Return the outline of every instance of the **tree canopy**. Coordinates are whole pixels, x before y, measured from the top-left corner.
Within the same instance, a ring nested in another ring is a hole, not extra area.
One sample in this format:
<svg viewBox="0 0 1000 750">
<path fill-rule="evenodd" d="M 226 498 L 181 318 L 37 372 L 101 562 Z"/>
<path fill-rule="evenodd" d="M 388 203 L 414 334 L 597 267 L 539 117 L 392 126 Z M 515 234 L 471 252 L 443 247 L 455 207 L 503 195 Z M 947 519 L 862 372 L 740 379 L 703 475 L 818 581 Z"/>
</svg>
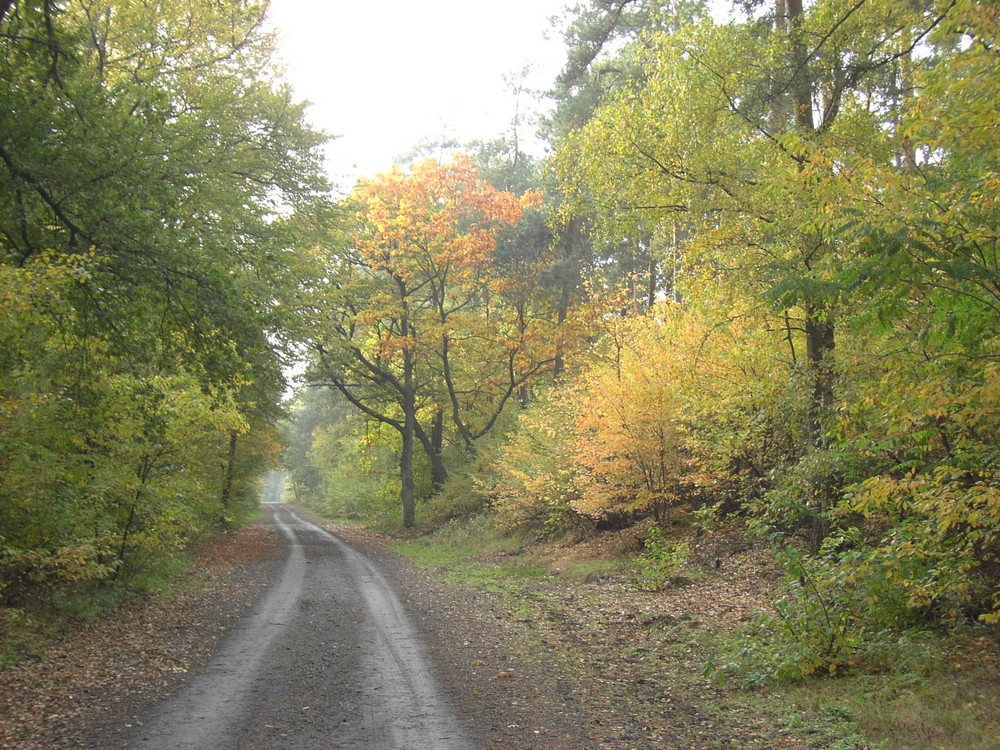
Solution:
<svg viewBox="0 0 1000 750">
<path fill-rule="evenodd" d="M 307 302 L 313 310 L 307 342 L 313 362 L 312 381 L 331 385 L 370 418 L 398 430 L 402 440 L 402 486 L 405 524 L 413 525 L 412 455 L 414 440 L 420 443 L 438 486 L 446 479 L 440 421 L 447 418 L 464 450 L 475 451 L 475 442 L 489 431 L 513 396 L 555 360 L 558 326 L 544 304 L 531 257 L 524 263 L 503 262 L 496 250 L 502 233 L 516 225 L 538 196 L 528 192 L 521 197 L 497 189 L 480 177 L 469 158 L 457 155 L 450 163 L 420 162 L 407 173 L 399 169 L 360 182 L 352 198 L 358 204 L 357 229 L 342 245 L 317 250 L 317 276 L 323 280 Z"/>
<path fill-rule="evenodd" d="M 262 29 L 266 2 L 6 2 L 0 8 L 0 294 L 4 324 L 0 338 L 0 423 L 5 438 L 0 451 L 0 558 L 6 597 L 15 598 L 33 583 L 98 580 L 155 559 L 156 550 L 173 548 L 208 524 L 233 520 L 237 498 L 251 499 L 254 470 L 267 453 L 264 426 L 273 422 L 284 381 L 273 342 L 283 326 L 273 285 L 282 275 L 292 248 L 283 216 L 314 203 L 324 189 L 317 148 L 324 139 L 303 120 L 303 110 L 270 66 L 271 41 Z"/>
</svg>

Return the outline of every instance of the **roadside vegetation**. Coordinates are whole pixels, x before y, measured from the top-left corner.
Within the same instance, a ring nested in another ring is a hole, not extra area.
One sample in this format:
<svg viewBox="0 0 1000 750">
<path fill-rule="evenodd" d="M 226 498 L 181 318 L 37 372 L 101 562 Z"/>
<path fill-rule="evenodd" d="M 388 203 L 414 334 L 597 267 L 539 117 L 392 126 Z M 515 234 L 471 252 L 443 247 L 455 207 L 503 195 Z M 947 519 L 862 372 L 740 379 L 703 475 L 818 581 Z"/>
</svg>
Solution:
<svg viewBox="0 0 1000 750">
<path fill-rule="evenodd" d="M 136 2 L 61 0 L 0 2 L 0 259 L 0 620 L 5 634 L 28 623 L 42 623 L 51 615 L 92 617 L 133 594 L 160 586 L 180 566 L 189 545 L 236 527 L 260 499 L 260 475 L 274 465 L 281 442 L 276 426 L 283 389 L 284 336 L 279 291 L 291 264 L 294 234 L 283 218 L 315 205 L 326 188 L 318 151 L 324 138 L 309 127 L 271 63 L 273 43 L 264 26 L 266 2 Z"/>
<path fill-rule="evenodd" d="M 633 687 L 629 711 L 641 722 L 662 727 L 665 736 L 684 737 L 688 728 L 682 714 L 664 715 L 663 700 L 689 700 L 723 732 L 734 732 L 740 747 L 771 747 L 784 736 L 789 747 L 866 750 L 987 750 L 995 747 L 1000 701 L 997 633 L 975 626 L 914 632 L 901 640 L 873 645 L 866 666 L 802 680 L 760 680 L 763 671 L 727 671 L 726 660 L 745 658 L 745 650 L 766 651 L 761 620 L 773 607 L 772 592 L 783 570 L 763 543 L 750 541 L 734 525 L 708 535 L 682 534 L 686 553 L 682 562 L 673 551 L 664 556 L 660 541 L 644 548 L 634 530 L 600 534 L 584 539 L 565 538 L 540 541 L 501 532 L 479 519 L 397 542 L 394 549 L 455 585 L 488 593 L 509 619 L 518 623 L 526 648 L 553 654 L 597 684 L 608 679 L 608 664 L 626 670 Z"/>
<path fill-rule="evenodd" d="M 742 2 L 722 24 L 701 3 L 633 2 L 587 3 L 567 24 L 568 61 L 554 93 L 556 108 L 543 124 L 553 155 L 534 164 L 509 140 L 473 145 L 451 162 L 422 161 L 363 182 L 346 206 L 358 222 L 345 233 L 316 235 L 315 311 L 304 322 L 310 364 L 286 428 L 291 495 L 312 507 L 384 528 L 430 534 L 405 549 L 510 594 L 512 611 L 550 601 L 546 582 L 610 578 L 618 589 L 669 600 L 711 587 L 732 560 L 698 553 L 722 542 L 754 552 L 741 618 L 693 643 L 705 676 L 753 695 L 815 696 L 802 716 L 826 716 L 842 733 L 806 726 L 838 747 L 935 747 L 951 740 L 957 714 L 980 734 L 952 746 L 989 746 L 996 729 L 1000 554 L 1000 371 L 997 179 L 998 18 L 978 2 Z M 559 565 L 549 558 L 575 539 L 583 550 L 624 535 L 633 545 L 627 554 Z"/>
</svg>

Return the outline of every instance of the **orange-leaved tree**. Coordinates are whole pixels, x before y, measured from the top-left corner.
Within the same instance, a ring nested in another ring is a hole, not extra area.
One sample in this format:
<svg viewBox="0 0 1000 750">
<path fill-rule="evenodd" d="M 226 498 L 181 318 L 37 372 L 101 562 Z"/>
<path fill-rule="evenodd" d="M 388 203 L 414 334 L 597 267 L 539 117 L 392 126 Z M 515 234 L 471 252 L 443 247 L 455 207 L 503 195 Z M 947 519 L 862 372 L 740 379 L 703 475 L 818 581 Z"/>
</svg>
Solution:
<svg viewBox="0 0 1000 750">
<path fill-rule="evenodd" d="M 583 364 L 565 384 L 520 416 L 516 430 L 507 436 L 478 480 L 478 489 L 490 498 L 502 526 L 560 525 L 570 518 L 586 518 L 599 524 L 616 523 L 650 513 L 662 522 L 675 507 L 744 500 L 765 491 L 772 470 L 790 458 L 804 438 L 794 432 L 798 421 L 793 398 L 795 384 L 781 375 L 788 367 L 782 360 L 781 338 L 764 330 L 759 311 L 695 309 L 685 304 L 659 303 L 643 316 L 623 316 L 612 312 L 600 317 L 599 334 Z"/>
<path fill-rule="evenodd" d="M 333 386 L 370 418 L 398 429 L 402 440 L 400 465 L 405 526 L 414 524 L 413 450 L 419 442 L 431 465 L 436 486 L 448 476 L 442 457 L 444 415 L 448 415 L 458 443 L 473 452 L 475 440 L 489 431 L 518 390 L 554 361 L 558 326 L 555 316 L 544 314 L 545 304 L 538 299 L 538 314 L 525 315 L 523 287 L 533 275 L 505 276 L 494 259 L 499 235 L 519 222 L 525 209 L 539 201 L 536 194 L 517 195 L 497 189 L 481 178 L 469 158 L 459 155 L 447 163 L 423 161 L 406 171 L 398 167 L 360 183 L 351 199 L 357 203 L 357 228 L 345 244 L 316 253 L 323 266 L 318 275 L 324 280 L 313 292 L 313 316 L 307 342 L 313 355 L 313 381 Z"/>
</svg>

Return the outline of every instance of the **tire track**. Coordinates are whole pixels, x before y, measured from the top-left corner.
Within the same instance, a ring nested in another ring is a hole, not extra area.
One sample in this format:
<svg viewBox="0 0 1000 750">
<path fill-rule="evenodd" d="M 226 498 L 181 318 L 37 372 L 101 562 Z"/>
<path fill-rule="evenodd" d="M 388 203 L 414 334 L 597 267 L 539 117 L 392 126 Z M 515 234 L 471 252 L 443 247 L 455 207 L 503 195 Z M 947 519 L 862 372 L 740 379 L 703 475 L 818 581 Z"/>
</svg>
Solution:
<svg viewBox="0 0 1000 750">
<path fill-rule="evenodd" d="M 231 632 L 204 670 L 193 676 L 174 696 L 163 702 L 126 747 L 144 750 L 229 750 L 297 750 L 329 748 L 340 750 L 467 750 L 475 749 L 435 680 L 417 632 L 392 587 L 372 561 L 336 537 L 278 504 L 269 504 L 273 520 L 287 541 L 288 555 L 279 576 L 247 618 Z"/>
</svg>

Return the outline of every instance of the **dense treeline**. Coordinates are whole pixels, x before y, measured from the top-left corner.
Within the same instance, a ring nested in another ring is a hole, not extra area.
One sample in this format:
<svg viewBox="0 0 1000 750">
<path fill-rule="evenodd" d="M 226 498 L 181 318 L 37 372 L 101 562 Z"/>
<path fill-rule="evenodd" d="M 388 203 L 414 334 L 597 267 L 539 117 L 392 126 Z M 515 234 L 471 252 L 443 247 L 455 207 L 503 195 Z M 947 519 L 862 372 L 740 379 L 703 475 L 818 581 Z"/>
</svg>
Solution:
<svg viewBox="0 0 1000 750">
<path fill-rule="evenodd" d="M 277 294 L 292 245 L 286 217 L 307 206 L 324 189 L 316 150 L 322 139 L 304 123 L 301 110 L 270 66 L 271 42 L 262 28 L 266 2 L 133 2 L 113 0 L 14 0 L 0 3 L 0 600 L 15 606 L 38 597 L 124 579 L 158 564 L 200 532 L 234 523 L 256 499 L 255 476 L 277 452 L 276 407 L 284 386 L 277 347 L 284 326 Z"/>
<path fill-rule="evenodd" d="M 1000 395 L 997 114 L 1000 110 L 999 17 L 993 4 L 962 0 L 736 3 L 729 23 L 711 17 L 704 3 L 648 0 L 596 0 L 579 10 L 566 30 L 570 53 L 545 130 L 554 153 L 527 178 L 515 141 L 473 146 L 471 160 L 421 163 L 363 182 L 344 209 L 350 220 L 316 239 L 322 284 L 307 285 L 309 381 L 337 389 L 333 400 L 314 392 L 300 397 L 291 426 L 292 482 L 299 496 L 346 514 L 384 513 L 400 488 L 394 462 L 402 454 L 404 503 L 422 495 L 429 520 L 485 511 L 500 525 L 541 530 L 666 519 L 694 511 L 700 523 L 733 516 L 772 540 L 789 574 L 770 644 L 745 648 L 764 673 L 803 674 L 855 662 L 885 634 L 931 622 L 996 621 L 1000 613 Z"/>
</svg>

